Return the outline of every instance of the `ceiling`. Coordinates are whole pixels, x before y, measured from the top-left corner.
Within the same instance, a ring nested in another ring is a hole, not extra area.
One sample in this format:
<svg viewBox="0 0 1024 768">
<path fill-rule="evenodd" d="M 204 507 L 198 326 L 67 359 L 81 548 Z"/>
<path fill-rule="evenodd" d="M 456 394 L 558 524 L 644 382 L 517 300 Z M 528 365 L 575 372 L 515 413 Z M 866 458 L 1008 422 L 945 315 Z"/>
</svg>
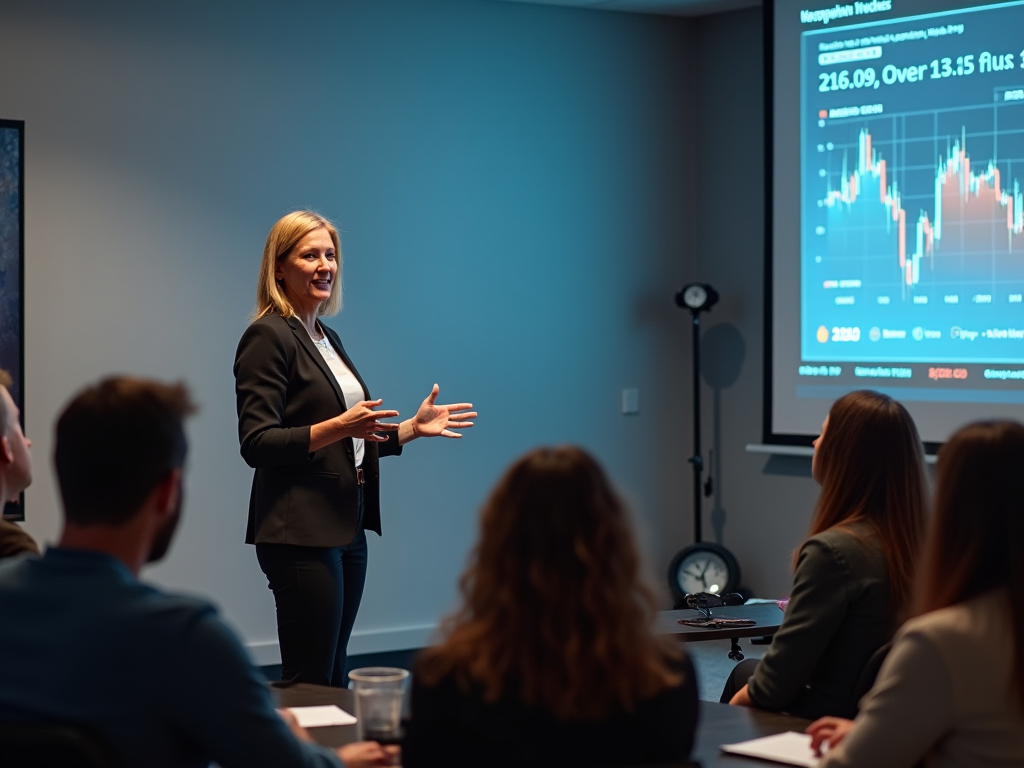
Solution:
<svg viewBox="0 0 1024 768">
<path fill-rule="evenodd" d="M 507 2 L 514 2 L 562 6 L 598 10 L 683 16 L 699 16 L 761 5 L 761 0 L 503 0 Z"/>
</svg>

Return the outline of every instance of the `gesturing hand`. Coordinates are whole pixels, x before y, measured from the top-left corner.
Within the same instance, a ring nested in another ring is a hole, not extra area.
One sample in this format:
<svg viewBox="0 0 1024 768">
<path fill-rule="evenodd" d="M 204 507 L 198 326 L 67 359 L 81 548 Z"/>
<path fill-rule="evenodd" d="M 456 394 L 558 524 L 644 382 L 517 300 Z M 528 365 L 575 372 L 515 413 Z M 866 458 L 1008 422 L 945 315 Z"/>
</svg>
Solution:
<svg viewBox="0 0 1024 768">
<path fill-rule="evenodd" d="M 378 419 L 398 417 L 399 412 L 394 410 L 374 410 L 383 403 L 381 398 L 373 401 L 361 401 L 338 417 L 345 435 L 349 437 L 360 438 L 370 442 L 386 442 L 388 438 L 379 436 L 376 432 L 397 430 L 400 425 L 393 423 L 382 423 Z"/>
<path fill-rule="evenodd" d="M 835 717 L 823 717 L 808 726 L 805 732 L 812 736 L 811 746 L 817 756 L 821 756 L 823 743 L 828 742 L 828 748 L 832 749 L 839 745 L 853 728 L 854 722 L 847 719 Z"/>
<path fill-rule="evenodd" d="M 439 393 L 439 385 L 435 383 L 429 395 L 422 403 L 411 421 L 413 432 L 416 437 L 432 437 L 441 436 L 449 438 L 461 438 L 462 434 L 453 430 L 473 427 L 473 423 L 470 419 L 476 418 L 478 413 L 467 409 L 473 408 L 471 403 L 463 403 L 443 405 L 437 405 L 435 401 Z"/>
</svg>

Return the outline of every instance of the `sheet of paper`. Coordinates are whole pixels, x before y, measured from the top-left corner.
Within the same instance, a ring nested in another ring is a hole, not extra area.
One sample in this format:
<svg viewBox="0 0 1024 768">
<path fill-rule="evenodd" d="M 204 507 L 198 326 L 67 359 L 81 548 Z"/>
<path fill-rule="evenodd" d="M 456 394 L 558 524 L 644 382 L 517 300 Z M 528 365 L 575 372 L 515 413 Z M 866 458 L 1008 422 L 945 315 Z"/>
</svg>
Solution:
<svg viewBox="0 0 1024 768">
<path fill-rule="evenodd" d="M 777 734 L 734 744 L 723 745 L 719 748 L 724 752 L 753 757 L 785 764 L 813 768 L 818 765 L 819 759 L 814 754 L 811 748 L 811 735 L 791 731 Z"/>
<path fill-rule="evenodd" d="M 292 707 L 288 710 L 295 716 L 300 726 L 307 728 L 330 726 L 352 725 L 357 722 L 356 718 L 335 705 Z"/>
</svg>

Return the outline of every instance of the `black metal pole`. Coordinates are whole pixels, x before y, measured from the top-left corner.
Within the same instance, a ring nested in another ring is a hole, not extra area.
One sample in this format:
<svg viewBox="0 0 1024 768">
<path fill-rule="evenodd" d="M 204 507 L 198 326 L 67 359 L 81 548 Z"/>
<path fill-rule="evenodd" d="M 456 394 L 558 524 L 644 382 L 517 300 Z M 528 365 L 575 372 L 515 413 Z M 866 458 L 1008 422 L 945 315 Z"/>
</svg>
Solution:
<svg viewBox="0 0 1024 768">
<path fill-rule="evenodd" d="M 692 344 L 693 354 L 693 419 L 694 453 L 689 462 L 693 465 L 694 527 L 694 543 L 700 543 L 702 539 L 702 478 L 703 462 L 701 454 L 700 412 L 700 319 L 699 312 L 693 312 L 693 340 Z"/>
</svg>

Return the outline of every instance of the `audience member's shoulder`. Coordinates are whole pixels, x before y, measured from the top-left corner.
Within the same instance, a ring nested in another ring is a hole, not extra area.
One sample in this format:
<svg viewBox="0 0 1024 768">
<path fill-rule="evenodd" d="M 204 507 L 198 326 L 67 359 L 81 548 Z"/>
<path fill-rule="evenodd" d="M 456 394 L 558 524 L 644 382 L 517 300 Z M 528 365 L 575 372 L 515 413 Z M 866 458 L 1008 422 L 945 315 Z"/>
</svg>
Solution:
<svg viewBox="0 0 1024 768">
<path fill-rule="evenodd" d="M 668 666 L 675 672 L 691 675 L 695 675 L 695 667 L 691 658 L 684 648 L 679 647 L 679 653 L 668 657 Z"/>
<path fill-rule="evenodd" d="M 440 676 L 432 671 L 428 674 L 423 671 L 435 663 L 432 659 L 421 656 L 414 665 L 412 678 L 413 687 L 421 691 L 428 690 L 438 692 L 452 693 L 458 691 L 460 687 L 457 681 L 457 673 L 450 668 Z M 425 681 L 426 677 L 431 679 L 429 686 Z"/>
<path fill-rule="evenodd" d="M 204 599 L 185 595 L 164 592 L 157 588 L 140 582 L 130 605 L 125 606 L 126 612 L 132 616 L 138 626 L 147 628 L 155 635 L 169 636 L 192 631 L 196 626 L 209 621 L 219 622 L 218 610 L 214 604 Z"/>
<path fill-rule="evenodd" d="M 1010 636 L 1010 619 L 1012 615 L 1006 590 L 997 589 L 957 604 L 933 611 L 908 620 L 900 634 L 929 638 L 933 640 L 940 638 L 944 646 L 953 643 L 976 644 L 979 637 L 994 643 L 1001 636 Z"/>
<path fill-rule="evenodd" d="M 834 556 L 841 556 L 845 558 L 854 557 L 872 556 L 872 553 L 880 555 L 881 551 L 878 545 L 877 530 L 869 523 L 864 522 L 832 527 L 809 538 L 804 544 L 804 548 L 812 552 L 816 550 L 829 553 Z"/>
<path fill-rule="evenodd" d="M 20 588 L 26 578 L 32 562 L 39 560 L 39 556 L 31 553 L 25 553 L 14 556 L 0 559 L 0 589 L 13 589 Z"/>
<path fill-rule="evenodd" d="M 5 559 L 27 553 L 38 555 L 39 551 L 38 545 L 30 535 L 15 523 L 0 519 L 0 560 Z"/>
<path fill-rule="evenodd" d="M 675 696 L 692 694 L 695 699 L 697 694 L 696 669 L 690 656 L 681 648 L 682 652 L 676 656 L 668 657 L 668 668 L 680 678 L 677 684 L 665 690 L 670 694 Z"/>
<path fill-rule="evenodd" d="M 816 567 L 825 563 L 836 561 L 839 553 L 848 548 L 851 542 L 849 535 L 833 528 L 816 534 L 805 540 L 800 547 L 799 562 L 804 567 Z"/>
<path fill-rule="evenodd" d="M 816 534 L 808 539 L 808 542 L 815 542 L 831 546 L 844 546 L 853 541 L 860 529 L 852 529 L 847 526 L 834 526 Z"/>
</svg>

